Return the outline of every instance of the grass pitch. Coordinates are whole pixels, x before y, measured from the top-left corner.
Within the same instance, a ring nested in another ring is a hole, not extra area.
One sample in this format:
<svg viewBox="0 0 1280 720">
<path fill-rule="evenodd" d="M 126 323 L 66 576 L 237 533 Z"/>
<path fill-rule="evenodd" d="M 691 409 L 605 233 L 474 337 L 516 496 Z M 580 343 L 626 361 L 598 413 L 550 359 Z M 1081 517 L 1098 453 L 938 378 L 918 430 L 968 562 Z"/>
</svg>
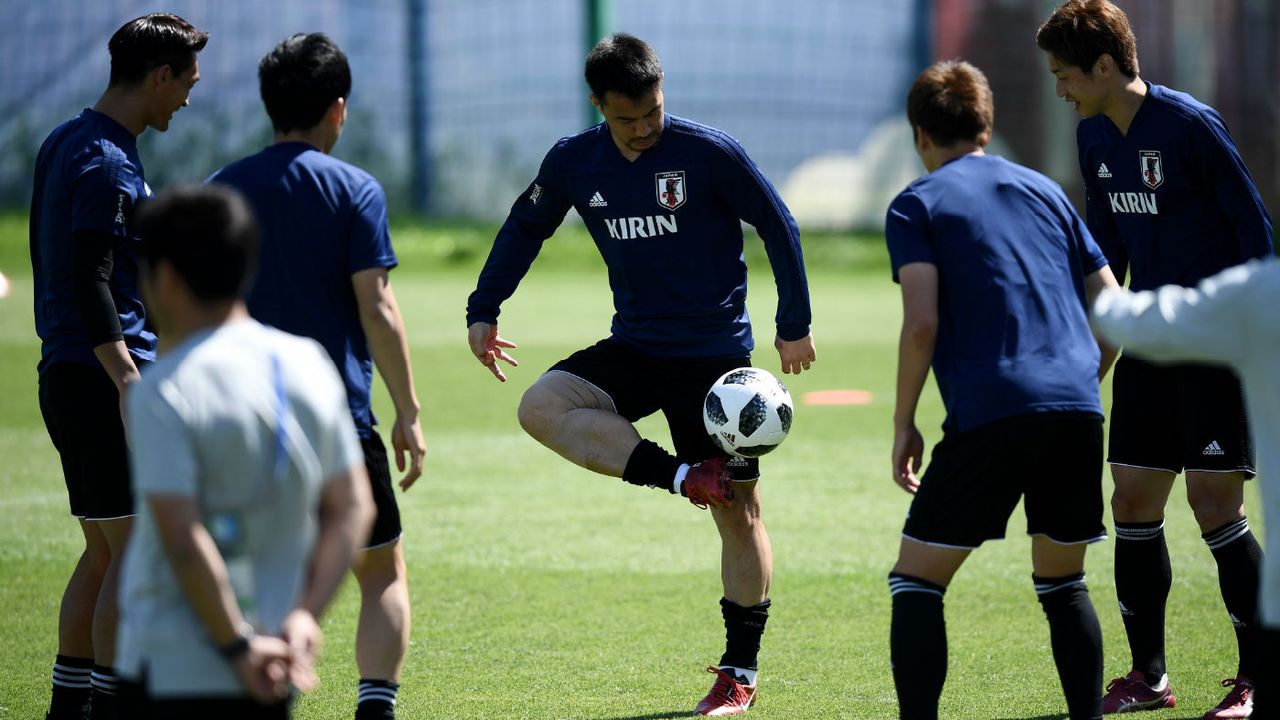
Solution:
<svg viewBox="0 0 1280 720">
<path fill-rule="evenodd" d="M 713 679 L 702 669 L 722 652 L 717 536 L 709 516 L 680 499 L 577 469 L 521 433 L 514 416 L 520 393 L 551 363 L 607 334 L 611 305 L 601 264 L 584 232 L 567 228 L 551 241 L 501 318 L 502 334 L 520 344 L 508 384 L 499 384 L 468 354 L 463 309 L 494 228 L 473 226 L 401 224 L 393 230 L 402 264 L 391 277 L 408 325 L 428 447 L 425 478 L 401 498 L 415 623 L 398 706 L 400 718 L 569 718 L 653 720 L 686 716 Z M 797 400 L 811 389 L 862 389 L 873 393 L 869 406 L 799 406 L 788 443 L 764 460 L 762 494 L 775 557 L 772 616 L 764 639 L 760 696 L 750 718 L 896 718 L 896 701 L 888 661 L 889 598 L 884 578 L 894 559 L 908 497 L 890 481 L 889 460 L 899 298 L 878 239 L 817 235 L 806 240 L 819 360 L 811 373 L 785 379 Z M 34 718 L 46 709 L 60 595 L 81 543 L 77 526 L 68 516 L 59 465 L 37 409 L 35 365 L 40 354 L 33 328 L 25 216 L 0 216 L 0 270 L 15 280 L 14 294 L 0 302 L 0 642 L 0 718 Z M 1015 513 L 1006 541 L 989 544 L 973 555 L 948 592 L 949 675 L 940 713 L 949 719 L 1065 718 L 1042 612 L 1034 596 L 1024 521 Z M 1169 606 L 1169 663 L 1180 708 L 1149 714 L 1152 719 L 1197 718 L 1223 696 L 1217 681 L 1235 673 L 1235 640 L 1217 588 L 1216 568 L 1195 527 L 1180 484 L 1170 504 L 1167 534 L 1176 578 Z M 353 636 L 358 596 L 349 582 L 326 617 L 320 688 L 297 704 L 294 717 L 313 720 L 351 717 L 355 699 Z M 1111 579 L 1112 544 L 1092 548 L 1087 568 L 1103 627 L 1108 677 L 1127 671 L 1128 654 Z M 749 257 L 758 346 L 755 364 L 778 372 L 772 344 L 773 285 L 759 241 L 751 238 Z M 930 447 L 940 438 L 941 405 L 930 387 L 918 418 Z M 660 420 L 642 422 L 641 432 L 669 446 Z M 394 414 L 379 384 L 375 403 L 383 419 Z"/>
</svg>

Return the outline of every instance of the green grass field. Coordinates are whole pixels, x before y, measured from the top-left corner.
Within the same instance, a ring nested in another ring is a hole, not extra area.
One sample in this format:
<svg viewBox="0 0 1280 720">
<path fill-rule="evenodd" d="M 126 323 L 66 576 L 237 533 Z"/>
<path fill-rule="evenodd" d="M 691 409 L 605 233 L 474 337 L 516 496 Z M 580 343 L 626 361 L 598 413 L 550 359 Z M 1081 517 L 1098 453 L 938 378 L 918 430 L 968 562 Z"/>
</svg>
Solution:
<svg viewBox="0 0 1280 720">
<path fill-rule="evenodd" d="M 402 263 L 392 280 L 408 325 L 428 444 L 426 475 L 401 501 L 414 607 L 413 636 L 398 707 L 400 718 L 570 718 L 654 720 L 687 716 L 712 679 L 702 670 L 722 652 L 717 536 L 709 516 L 677 498 L 576 469 L 522 433 L 513 417 L 520 394 L 550 363 L 607 334 L 611 303 L 599 260 L 584 233 L 567 229 L 554 238 L 502 315 L 502 334 L 520 344 L 508 384 L 499 384 L 469 355 L 462 311 L 494 228 L 401 223 L 394 232 Z M 889 601 L 885 576 L 894 559 L 908 497 L 891 482 L 888 463 L 899 301 L 879 239 L 817 235 L 806 240 L 819 360 L 812 372 L 787 380 L 794 396 L 818 389 L 868 389 L 875 400 L 866 406 L 798 407 L 792 437 L 764 462 L 763 498 L 775 556 L 772 618 L 764 640 L 760 697 L 751 718 L 892 718 L 898 715 L 888 660 Z M 25 215 L 0 216 L 0 268 L 16 285 L 0 307 L 0 718 L 36 718 L 46 709 L 59 597 L 79 549 L 80 535 L 68 512 L 57 458 L 41 421 L 36 398 L 38 344 L 33 328 Z M 941 716 L 966 719 L 1063 718 L 1066 712 L 1049 652 L 1047 628 L 1030 582 L 1029 543 L 1016 513 L 1007 539 L 977 551 L 947 593 L 950 665 Z M 1176 578 L 1169 608 L 1169 663 L 1180 707 L 1147 715 L 1151 719 L 1197 718 L 1223 696 L 1217 681 L 1235 673 L 1235 640 L 1218 592 L 1216 572 L 1179 487 L 1170 505 L 1167 533 Z M 321 687 L 298 704 L 294 717 L 313 720 L 351 717 L 356 681 L 352 645 L 357 596 L 349 582 L 323 622 L 326 635 Z M 1108 677 L 1128 670 L 1128 654 L 1111 580 L 1111 542 L 1092 550 L 1087 568 L 1105 635 Z M 772 343 L 773 285 L 759 242 L 752 238 L 750 256 L 759 366 L 778 371 Z M 919 417 L 928 443 L 937 442 L 943 411 L 931 387 Z M 662 423 L 646 420 L 641 432 L 667 444 Z M 380 385 L 376 404 L 384 418 L 393 415 Z"/>
</svg>

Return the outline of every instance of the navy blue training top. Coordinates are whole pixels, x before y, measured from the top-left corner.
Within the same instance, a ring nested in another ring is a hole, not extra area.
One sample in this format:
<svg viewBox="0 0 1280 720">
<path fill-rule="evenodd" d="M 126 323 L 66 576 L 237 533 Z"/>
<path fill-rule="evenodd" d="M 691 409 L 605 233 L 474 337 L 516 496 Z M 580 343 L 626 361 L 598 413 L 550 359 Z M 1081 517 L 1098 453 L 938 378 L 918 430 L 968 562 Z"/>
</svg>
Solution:
<svg viewBox="0 0 1280 720">
<path fill-rule="evenodd" d="M 892 203 L 887 214 L 886 235 L 895 282 L 902 265 L 921 261 L 937 266 L 939 322 L 932 366 L 947 413 L 944 430 L 960 432 L 1006 417 L 1048 411 L 1101 413 L 1098 382 L 1100 352 L 1088 326 L 1084 278 L 1107 265 L 1106 259 L 1057 183 L 1040 174 L 999 157 L 970 155 L 955 159 L 909 185 Z"/>
<path fill-rule="evenodd" d="M 1121 284 L 1128 268 L 1132 290 L 1148 290 L 1167 284 L 1190 286 L 1219 271 L 1251 259 L 1272 256 L 1272 223 L 1253 181 L 1218 112 L 1187 94 L 1148 82 L 1148 91 L 1124 137 L 1109 118 L 1102 114 L 1080 121 L 1077 130 L 1079 160 L 1086 191 L 1088 224 Z"/>
<path fill-rule="evenodd" d="M 112 272 L 109 285 L 125 344 L 135 361 L 154 362 L 157 342 L 155 334 L 146 327 L 146 315 L 138 287 L 139 241 L 132 225 L 137 204 L 150 196 L 133 134 L 110 117 L 88 108 L 55 129 L 42 144 L 36 161 L 29 231 L 34 283 L 35 327 L 42 342 L 39 372 L 60 361 L 99 365 L 76 303 L 73 272 L 75 232 L 90 231 L 114 237 Z"/>
<path fill-rule="evenodd" d="M 372 360 L 360 318 L 351 276 L 361 270 L 395 267 L 398 263 L 391 244 L 385 195 L 379 183 L 365 171 L 330 156 L 303 142 L 276 143 L 215 173 L 208 181 L 231 186 L 246 195 L 261 229 L 259 269 L 246 301 L 250 312 L 259 321 L 285 331 L 315 339 L 324 346 L 342 376 L 355 425 L 362 438 L 369 438 L 377 421 L 371 409 Z"/>
<path fill-rule="evenodd" d="M 558 142 L 546 155 L 536 179 L 514 204 L 498 235 L 467 306 L 467 322 L 496 322 L 501 303 L 512 295 L 541 248 L 572 206 L 583 219 L 606 264 L 615 307 L 611 334 L 653 356 L 676 358 L 745 356 L 754 348 L 746 306 L 747 278 L 741 221 L 752 224 L 763 239 L 778 289 L 777 332 L 784 340 L 797 340 L 808 335 L 811 315 L 798 228 L 781 198 L 735 139 L 716 129 L 666 114 L 660 141 L 631 162 L 619 152 L 604 122 Z"/>
</svg>

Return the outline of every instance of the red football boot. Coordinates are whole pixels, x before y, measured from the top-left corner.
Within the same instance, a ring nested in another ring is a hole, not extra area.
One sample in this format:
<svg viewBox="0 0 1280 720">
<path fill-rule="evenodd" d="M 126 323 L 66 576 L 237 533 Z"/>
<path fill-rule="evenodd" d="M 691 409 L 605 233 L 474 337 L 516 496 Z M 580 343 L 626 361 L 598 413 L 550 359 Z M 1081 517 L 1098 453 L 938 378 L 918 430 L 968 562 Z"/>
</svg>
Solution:
<svg viewBox="0 0 1280 720">
<path fill-rule="evenodd" d="M 689 467 L 681 489 L 682 493 L 691 503 L 700 508 L 705 509 L 709 506 L 716 507 L 726 507 L 732 503 L 734 496 L 732 481 L 722 458 L 713 458 Z"/>
<path fill-rule="evenodd" d="M 1102 700 L 1102 709 L 1104 714 L 1125 713 L 1175 707 L 1176 701 L 1166 677 L 1161 680 L 1162 689 L 1156 690 L 1147 684 L 1141 671 L 1134 670 L 1123 678 L 1115 678 L 1107 686 L 1107 691 Z"/>
<path fill-rule="evenodd" d="M 711 690 L 695 708 L 695 714 L 705 716 L 727 716 L 745 714 L 756 699 L 757 684 L 747 685 L 740 683 L 730 672 L 710 665 L 707 670 L 717 676 Z"/>
<path fill-rule="evenodd" d="M 1221 683 L 1223 687 L 1234 687 L 1219 705 L 1203 715 L 1203 720 L 1222 720 L 1252 717 L 1254 684 L 1248 678 L 1243 677 L 1225 679 Z"/>
</svg>

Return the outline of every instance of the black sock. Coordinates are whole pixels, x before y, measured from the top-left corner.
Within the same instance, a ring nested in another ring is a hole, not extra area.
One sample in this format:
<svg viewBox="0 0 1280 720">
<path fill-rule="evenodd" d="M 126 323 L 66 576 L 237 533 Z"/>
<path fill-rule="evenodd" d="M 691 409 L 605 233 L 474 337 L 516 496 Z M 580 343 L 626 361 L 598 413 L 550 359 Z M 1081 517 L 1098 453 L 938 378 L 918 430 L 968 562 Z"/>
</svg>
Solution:
<svg viewBox="0 0 1280 720">
<path fill-rule="evenodd" d="M 720 661 L 720 665 L 752 670 L 757 669 L 757 658 L 771 603 L 769 599 L 751 607 L 744 607 L 723 598 L 720 600 L 726 633 L 726 649 Z"/>
<path fill-rule="evenodd" d="M 1033 575 L 1036 593 L 1048 620 L 1054 659 L 1066 699 L 1070 720 L 1092 720 L 1101 718 L 1102 673 L 1103 665 L 1102 640 L 1100 626 L 1085 583 L 1085 574 L 1081 572 L 1070 576 L 1047 578 Z"/>
<path fill-rule="evenodd" d="M 943 605 L 945 587 L 923 579 L 895 572 L 888 575 L 892 602 L 891 637 L 891 663 L 899 704 L 900 719 L 905 720 L 937 720 L 938 706 L 947 671 L 947 645 Z"/>
<path fill-rule="evenodd" d="M 654 487 L 674 493 L 673 485 L 675 474 L 681 463 L 673 456 L 656 443 L 643 438 L 628 459 L 623 474 L 623 480 L 633 485 Z"/>
<path fill-rule="evenodd" d="M 399 683 L 383 680 L 360 678 L 358 688 L 358 702 L 355 716 L 356 720 L 394 720 L 396 703 Z"/>
<path fill-rule="evenodd" d="M 114 667 L 94 665 L 91 675 L 91 681 L 90 720 L 117 720 L 117 679 Z"/>
<path fill-rule="evenodd" d="M 1253 679 L 1259 670 L 1261 633 L 1257 617 L 1260 574 L 1263 553 L 1255 537 L 1250 530 L 1247 519 L 1242 517 L 1202 536 L 1210 549 L 1218 566 L 1220 590 L 1235 630 L 1239 651 L 1238 675 Z"/>
<path fill-rule="evenodd" d="M 1147 683 L 1154 686 L 1166 672 L 1164 641 L 1165 609 L 1172 582 L 1172 574 L 1167 546 L 1163 532 L 1164 521 L 1133 523 L 1116 522 L 1115 577 L 1116 591 L 1133 659 L 1133 668 L 1143 672 Z"/>
<path fill-rule="evenodd" d="M 90 677 L 94 665 L 92 659 L 57 655 L 52 670 L 52 694 L 50 706 L 47 716 L 48 720 L 81 720 L 89 702 L 91 684 Z"/>
<path fill-rule="evenodd" d="M 1280 718 L 1280 627 L 1268 627 L 1262 630 L 1262 648 L 1259 675 L 1255 685 L 1253 717 L 1263 720 L 1267 718 Z"/>
</svg>

